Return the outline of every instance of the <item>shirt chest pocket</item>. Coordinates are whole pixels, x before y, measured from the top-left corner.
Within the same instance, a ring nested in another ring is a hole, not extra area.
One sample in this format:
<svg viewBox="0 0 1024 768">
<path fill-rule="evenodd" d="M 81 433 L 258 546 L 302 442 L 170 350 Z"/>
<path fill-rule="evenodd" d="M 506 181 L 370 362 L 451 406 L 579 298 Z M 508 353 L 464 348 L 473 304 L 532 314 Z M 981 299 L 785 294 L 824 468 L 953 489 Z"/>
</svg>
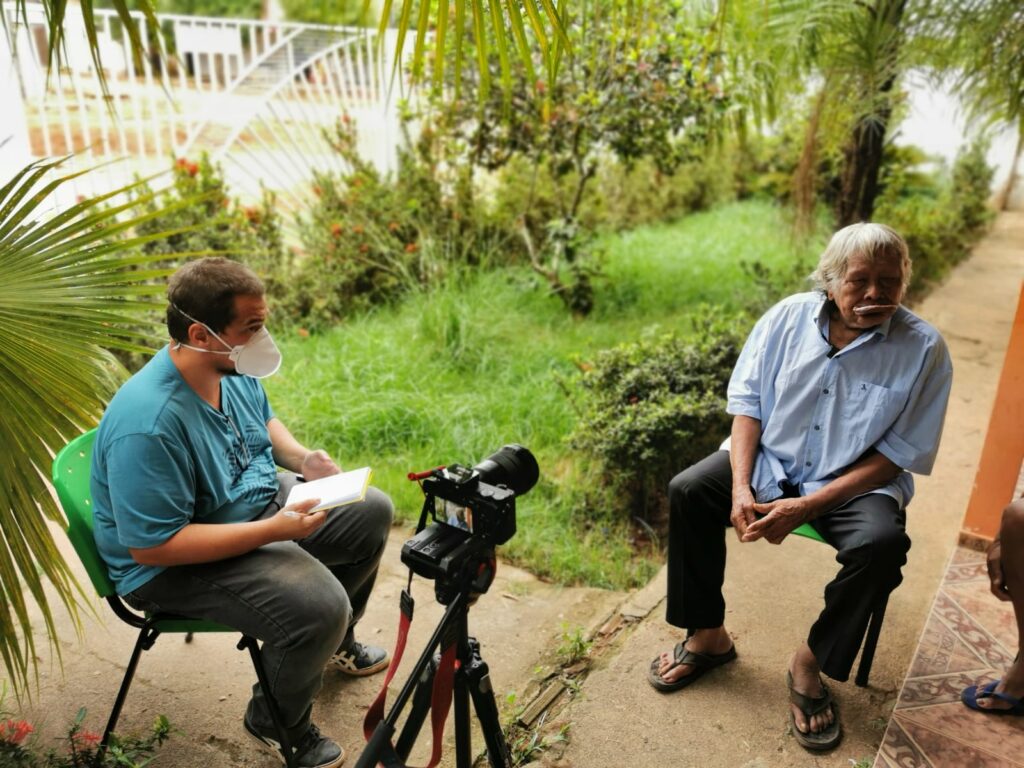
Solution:
<svg viewBox="0 0 1024 768">
<path fill-rule="evenodd" d="M 906 393 L 860 379 L 854 379 L 839 393 L 840 399 L 839 409 L 843 420 L 843 431 L 852 438 L 861 443 L 860 450 L 867 449 L 881 438 L 897 418 L 903 407 Z"/>
</svg>

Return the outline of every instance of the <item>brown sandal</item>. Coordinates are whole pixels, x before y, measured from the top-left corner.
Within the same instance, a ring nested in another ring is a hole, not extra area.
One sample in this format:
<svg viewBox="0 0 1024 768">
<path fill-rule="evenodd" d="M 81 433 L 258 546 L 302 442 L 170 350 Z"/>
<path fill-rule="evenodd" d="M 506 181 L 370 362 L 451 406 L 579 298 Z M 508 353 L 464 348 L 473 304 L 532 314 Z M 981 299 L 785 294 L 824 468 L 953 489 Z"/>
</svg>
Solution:
<svg viewBox="0 0 1024 768">
<path fill-rule="evenodd" d="M 822 682 L 823 693 L 821 697 L 813 698 L 800 693 L 794 689 L 792 675 L 787 670 L 787 683 L 790 701 L 800 709 L 809 723 L 812 716 L 824 712 L 831 706 L 833 713 L 833 722 L 826 728 L 817 732 L 801 732 L 797 726 L 794 713 L 790 708 L 790 719 L 794 737 L 801 746 L 810 751 L 826 751 L 835 748 L 842 740 L 842 731 L 837 706 L 828 687 Z"/>
<path fill-rule="evenodd" d="M 671 692 L 679 690 L 689 685 L 708 671 L 735 659 L 737 654 L 734 646 L 724 653 L 718 654 L 707 654 L 695 652 L 685 649 L 686 642 L 679 642 L 674 648 L 673 663 L 666 672 L 670 671 L 681 665 L 688 664 L 694 667 L 692 672 L 672 682 L 666 681 L 658 671 L 660 664 L 660 655 L 651 662 L 648 678 L 649 683 L 657 690 L 663 692 Z"/>
</svg>

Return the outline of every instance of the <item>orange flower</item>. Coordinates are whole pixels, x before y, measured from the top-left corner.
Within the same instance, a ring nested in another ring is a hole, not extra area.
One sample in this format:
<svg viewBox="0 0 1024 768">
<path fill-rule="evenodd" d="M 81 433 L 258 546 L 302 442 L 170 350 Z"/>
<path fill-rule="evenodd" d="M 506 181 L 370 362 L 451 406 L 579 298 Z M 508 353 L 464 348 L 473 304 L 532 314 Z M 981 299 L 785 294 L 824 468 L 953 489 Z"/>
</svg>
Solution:
<svg viewBox="0 0 1024 768">
<path fill-rule="evenodd" d="M 362 235 L 364 232 L 364 228 L 360 225 L 354 225 L 352 228 L 353 233 L 357 235 Z"/>
<path fill-rule="evenodd" d="M 338 237 L 342 234 L 343 228 L 340 223 L 335 222 L 331 224 L 330 229 L 331 235 L 334 237 Z"/>
<path fill-rule="evenodd" d="M 29 734 L 33 732 L 34 728 L 27 721 L 23 720 L 16 721 L 9 719 L 0 723 L 0 742 L 5 742 L 14 745 L 18 745 L 22 743 Z"/>
<path fill-rule="evenodd" d="M 414 242 L 410 242 L 405 245 L 405 253 L 415 253 L 418 249 L 418 245 Z"/>
<path fill-rule="evenodd" d="M 400 227 L 399 223 L 395 221 L 391 221 L 388 225 L 388 229 L 392 232 L 396 232 Z"/>
<path fill-rule="evenodd" d="M 303 338 L 308 338 L 310 334 L 306 328 L 300 327 L 297 330 L 298 335 Z"/>
<path fill-rule="evenodd" d="M 359 249 L 360 253 L 367 253 L 370 249 L 368 244 L 364 243 L 360 245 Z"/>
<path fill-rule="evenodd" d="M 98 745 L 101 738 L 99 734 L 89 731 L 84 730 L 75 732 L 72 738 L 76 745 L 80 749 L 89 749 Z"/>
<path fill-rule="evenodd" d="M 199 168 L 197 164 L 193 162 L 186 163 L 185 169 L 190 177 L 194 177 L 197 175 Z"/>
<path fill-rule="evenodd" d="M 322 188 L 318 185 L 313 185 L 312 190 L 315 196 L 317 197 L 321 197 L 322 195 Z"/>
</svg>

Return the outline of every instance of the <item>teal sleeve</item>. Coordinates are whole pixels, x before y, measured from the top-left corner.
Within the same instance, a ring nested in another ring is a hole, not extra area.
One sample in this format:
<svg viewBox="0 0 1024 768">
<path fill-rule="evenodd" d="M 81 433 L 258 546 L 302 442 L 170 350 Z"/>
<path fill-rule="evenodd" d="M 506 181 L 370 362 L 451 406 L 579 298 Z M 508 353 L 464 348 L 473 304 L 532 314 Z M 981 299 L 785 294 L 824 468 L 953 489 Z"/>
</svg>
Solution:
<svg viewBox="0 0 1024 768">
<path fill-rule="evenodd" d="M 264 412 L 264 417 L 263 423 L 265 424 L 271 420 L 275 415 L 265 391 L 260 384 L 260 392 L 262 396 L 262 404 Z"/>
<path fill-rule="evenodd" d="M 126 547 L 140 549 L 153 547 L 163 543 L 191 521 L 195 505 L 195 471 L 189 451 L 169 438 L 145 434 L 130 434 L 117 439 L 107 450 L 107 473 L 112 511 L 120 543 Z"/>
</svg>

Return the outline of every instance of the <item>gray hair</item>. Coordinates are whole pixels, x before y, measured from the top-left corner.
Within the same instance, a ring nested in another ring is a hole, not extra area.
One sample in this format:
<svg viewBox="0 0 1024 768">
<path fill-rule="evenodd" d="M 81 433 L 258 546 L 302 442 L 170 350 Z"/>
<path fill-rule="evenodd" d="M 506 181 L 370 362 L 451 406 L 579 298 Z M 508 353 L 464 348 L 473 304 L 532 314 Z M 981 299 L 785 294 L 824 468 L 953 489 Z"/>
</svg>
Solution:
<svg viewBox="0 0 1024 768">
<path fill-rule="evenodd" d="M 878 258 L 899 258 L 901 267 L 902 292 L 906 292 L 912 273 L 912 266 L 907 243 L 897 232 L 887 225 L 875 223 L 855 223 L 835 232 L 819 260 L 817 267 L 810 277 L 818 290 L 835 293 L 848 268 L 851 258 L 862 255 L 872 262 Z"/>
</svg>

